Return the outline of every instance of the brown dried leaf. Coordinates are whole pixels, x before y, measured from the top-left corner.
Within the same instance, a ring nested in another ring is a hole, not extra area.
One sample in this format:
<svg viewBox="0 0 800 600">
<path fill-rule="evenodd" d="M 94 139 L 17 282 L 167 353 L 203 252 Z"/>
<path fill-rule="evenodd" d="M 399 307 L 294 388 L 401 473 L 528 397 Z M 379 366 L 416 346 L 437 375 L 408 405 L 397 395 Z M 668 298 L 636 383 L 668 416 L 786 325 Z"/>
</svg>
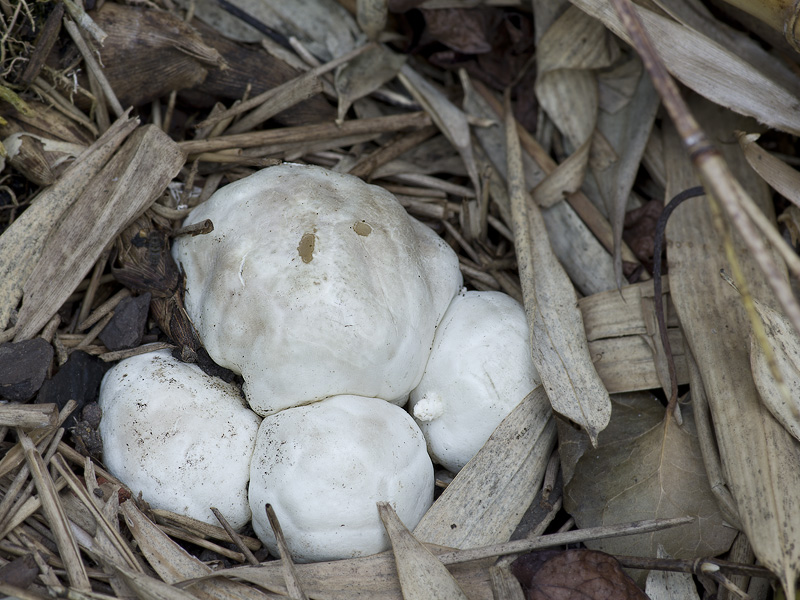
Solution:
<svg viewBox="0 0 800 600">
<path fill-rule="evenodd" d="M 512 571 L 520 580 L 529 600 L 604 600 L 612 598 L 616 600 L 647 600 L 647 596 L 637 587 L 635 582 L 627 575 L 615 558 L 605 553 L 584 549 L 562 551 L 548 550 L 522 556 L 512 564 Z"/>
<path fill-rule="evenodd" d="M 477 54 L 488 53 L 492 48 L 491 38 L 503 14 L 498 10 L 485 7 L 473 9 L 450 8 L 446 9 L 422 9 L 426 24 L 428 35 L 452 49 L 465 54 Z"/>
<path fill-rule="evenodd" d="M 600 435 L 597 448 L 584 452 L 577 461 L 572 479 L 565 485 L 564 507 L 582 528 L 611 524 L 641 519 L 692 516 L 698 517 L 693 523 L 656 533 L 592 542 L 589 547 L 615 554 L 656 557 L 659 543 L 676 558 L 691 558 L 716 555 L 727 550 L 736 534 L 735 529 L 725 526 L 709 484 L 702 458 L 691 412 L 684 411 L 682 427 L 672 419 L 664 420 L 664 408 L 649 394 L 619 394 L 612 399 L 613 410 L 610 424 Z M 564 442 L 575 436 L 574 430 L 561 426 L 559 433 Z"/>
</svg>

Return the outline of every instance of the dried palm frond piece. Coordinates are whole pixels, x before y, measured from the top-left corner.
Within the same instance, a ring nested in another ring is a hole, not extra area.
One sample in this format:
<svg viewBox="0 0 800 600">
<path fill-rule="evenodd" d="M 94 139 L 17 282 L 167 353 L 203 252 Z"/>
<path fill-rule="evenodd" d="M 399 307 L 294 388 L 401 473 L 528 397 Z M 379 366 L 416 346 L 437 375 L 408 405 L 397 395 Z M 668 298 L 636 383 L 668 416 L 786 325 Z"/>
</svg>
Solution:
<svg viewBox="0 0 800 600">
<path fill-rule="evenodd" d="M 149 125 L 136 130 L 120 150 L 88 184 L 80 198 L 66 211 L 62 220 L 48 237 L 39 261 L 24 286 L 25 297 L 20 312 L 15 336 L 17 340 L 31 338 L 56 312 L 95 263 L 102 251 L 128 223 L 155 201 L 183 165 L 185 157 L 174 142 L 155 126 Z M 141 173 L 148 173 L 148 178 L 142 178 Z"/>
<path fill-rule="evenodd" d="M 16 307 L 22 295 L 22 291 L 42 252 L 49 233 L 54 227 L 63 213 L 71 206 L 109 159 L 111 155 L 137 125 L 138 120 L 124 118 L 119 120 L 101 137 L 81 155 L 75 161 L 53 185 L 40 192 L 32 206 L 21 215 L 0 237 L 0 327 L 6 327 L 12 312 Z"/>
</svg>

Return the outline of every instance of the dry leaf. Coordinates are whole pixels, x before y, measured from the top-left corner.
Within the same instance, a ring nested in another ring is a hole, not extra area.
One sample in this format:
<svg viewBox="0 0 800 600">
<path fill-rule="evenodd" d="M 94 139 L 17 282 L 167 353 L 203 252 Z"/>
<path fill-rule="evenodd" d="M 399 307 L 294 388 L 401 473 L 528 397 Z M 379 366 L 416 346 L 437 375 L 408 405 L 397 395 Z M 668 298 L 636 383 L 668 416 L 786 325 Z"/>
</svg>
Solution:
<svg viewBox="0 0 800 600">
<path fill-rule="evenodd" d="M 637 587 L 635 582 L 628 576 L 615 558 L 603 553 L 585 549 L 564 550 L 547 550 L 524 555 L 512 563 L 512 571 L 520 581 L 527 594 L 528 600 L 605 600 L 611 598 L 622 600 L 647 600 L 647 596 Z"/>
<path fill-rule="evenodd" d="M 353 102 L 371 93 L 396 76 L 406 59 L 405 55 L 396 53 L 381 45 L 375 45 L 372 49 L 365 52 L 337 70 L 335 78 L 335 87 L 339 96 L 338 113 L 338 122 L 342 122 L 349 108 Z"/>
<path fill-rule="evenodd" d="M 613 411 L 609 426 L 600 434 L 598 446 L 584 452 L 575 465 L 574 474 L 565 484 L 564 506 L 581 528 L 592 527 L 642 519 L 693 516 L 698 517 L 693 523 L 657 533 L 586 543 L 592 548 L 615 554 L 655 557 L 660 544 L 676 558 L 691 558 L 717 555 L 727 550 L 737 533 L 735 529 L 725 526 L 708 482 L 691 413 L 685 411 L 683 427 L 672 420 L 664 420 L 664 408 L 648 393 L 617 395 L 612 399 Z M 560 427 L 560 437 L 566 442 L 577 434 L 568 427 Z"/>
<path fill-rule="evenodd" d="M 635 86 L 630 97 L 620 94 L 619 102 L 628 100 L 625 110 L 609 111 L 600 110 L 597 125 L 598 129 L 613 147 L 619 158 L 606 169 L 594 169 L 593 174 L 614 233 L 614 261 L 617 286 L 621 288 L 623 280 L 621 247 L 625 215 L 630 195 L 659 106 L 660 100 L 648 76 L 641 67 L 641 62 L 636 58 L 628 61 L 610 73 L 605 73 L 608 79 L 614 72 L 621 76 L 615 83 Z"/>
<path fill-rule="evenodd" d="M 685 203 L 674 212 L 667 227 L 669 270 L 672 295 L 685 337 L 698 364 L 702 382 L 690 373 L 692 388 L 702 386 L 706 391 L 724 471 L 738 508 L 739 518 L 758 559 L 780 577 L 785 588 L 793 590 L 800 566 L 800 490 L 800 445 L 772 416 L 760 400 L 751 373 L 748 340 L 750 326 L 740 300 L 719 277 L 720 268 L 730 271 L 722 237 L 716 230 L 707 199 L 696 199 Z M 664 139 L 664 157 L 668 178 L 667 197 L 696 184 L 696 175 L 686 156 L 684 147 L 673 128 L 666 127 Z M 694 97 L 692 107 L 711 139 L 730 139 L 734 130 L 749 127 L 731 113 Z M 719 148 L 763 210 L 771 211 L 771 201 L 763 182 L 749 171 L 738 145 L 724 144 Z M 773 298 L 768 284 L 750 252 L 738 251 L 737 257 L 751 292 L 770 304 Z M 740 235 L 734 234 L 734 247 L 745 247 Z"/>
<path fill-rule="evenodd" d="M 509 539 L 539 489 L 555 440 L 555 426 L 544 389 L 540 385 L 504 419 L 478 453 L 459 473 L 424 516 L 413 532 L 422 541 L 450 547 L 468 548 L 504 542 Z"/>
<path fill-rule="evenodd" d="M 477 198 L 481 197 L 481 186 L 472 148 L 470 128 L 465 114 L 448 100 L 445 95 L 413 70 L 407 63 L 400 71 L 399 78 L 418 103 L 422 105 L 431 118 L 460 154 L 472 182 Z"/>
<path fill-rule="evenodd" d="M 737 138 L 747 160 L 751 167 L 774 189 L 797 206 L 800 207 L 800 173 L 781 160 L 760 147 L 756 142 L 761 134 L 754 133 L 748 134 L 737 132 Z"/>
<path fill-rule="evenodd" d="M 467 600 L 466 595 L 444 565 L 420 542 L 408 530 L 388 503 L 378 502 L 378 512 L 391 541 L 404 600 Z"/>
<path fill-rule="evenodd" d="M 533 348 L 533 361 L 539 373 L 553 409 L 569 418 L 586 430 L 592 443 L 596 444 L 598 435 L 606 426 L 610 417 L 611 409 L 608 393 L 592 363 L 574 288 L 552 250 L 547 230 L 538 206 L 529 200 L 522 172 L 521 155 L 515 121 L 506 103 L 506 133 L 509 191 L 518 264 Z"/>
<path fill-rule="evenodd" d="M 768 358 L 755 335 L 751 331 L 750 346 L 750 359 L 753 378 L 761 399 L 773 415 L 796 439 L 800 440 L 800 336 L 783 314 L 753 298 L 757 313 L 763 322 L 768 343 L 771 346 L 777 368 L 788 391 L 788 397 L 783 391 L 776 381 Z"/>
<path fill-rule="evenodd" d="M 589 163 L 598 111 L 598 86 L 596 76 L 592 70 L 610 66 L 616 57 L 616 47 L 603 26 L 576 8 L 570 7 L 545 33 L 537 48 L 537 60 L 538 72 L 535 87 L 536 95 L 542 107 L 565 137 L 573 153 L 537 186 L 533 193 L 535 201 L 542 206 L 549 206 L 563 198 L 563 193 L 573 193 L 580 189 Z M 596 164 L 608 164 L 607 160 L 594 156 Z"/>
<path fill-rule="evenodd" d="M 774 128 L 796 134 L 800 133 L 800 105 L 795 95 L 734 54 L 696 31 L 637 5 L 637 11 L 657 52 L 668 70 L 685 85 L 714 102 L 742 114 L 751 116 Z M 618 36 L 630 44 L 630 39 L 622 26 L 616 13 L 610 4 L 604 0 L 571 0 L 574 5 L 601 21 Z"/>
</svg>

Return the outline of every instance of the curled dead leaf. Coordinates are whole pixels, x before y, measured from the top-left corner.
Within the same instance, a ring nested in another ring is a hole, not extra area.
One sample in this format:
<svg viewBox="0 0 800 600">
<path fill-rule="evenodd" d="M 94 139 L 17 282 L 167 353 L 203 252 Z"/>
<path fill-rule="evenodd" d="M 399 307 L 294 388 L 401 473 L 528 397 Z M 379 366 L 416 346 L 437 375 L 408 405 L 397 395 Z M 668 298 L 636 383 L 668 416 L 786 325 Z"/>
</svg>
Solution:
<svg viewBox="0 0 800 600">
<path fill-rule="evenodd" d="M 511 567 L 512 573 L 520 580 L 528 600 L 603 600 L 609 598 L 620 600 L 646 600 L 647 596 L 639 589 L 634 581 L 628 576 L 614 557 L 604 553 L 586 549 L 576 549 L 564 551 L 547 550 L 524 555 L 516 560 Z"/>
</svg>

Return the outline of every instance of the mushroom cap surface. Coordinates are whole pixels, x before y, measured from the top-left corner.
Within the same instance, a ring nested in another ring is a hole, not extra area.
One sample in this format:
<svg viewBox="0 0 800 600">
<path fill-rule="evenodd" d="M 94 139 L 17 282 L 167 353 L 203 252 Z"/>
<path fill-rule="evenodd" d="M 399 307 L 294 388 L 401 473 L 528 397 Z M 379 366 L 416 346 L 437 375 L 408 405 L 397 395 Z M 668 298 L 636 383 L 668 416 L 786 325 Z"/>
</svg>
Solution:
<svg viewBox="0 0 800 600">
<path fill-rule="evenodd" d="M 275 556 L 277 545 L 265 513 L 265 504 L 270 503 L 274 508 L 294 560 L 302 562 L 334 560 L 373 554 L 388 549 L 389 541 L 379 517 L 376 501 L 389 501 L 407 527 L 414 528 L 433 502 L 434 473 L 422 434 L 410 416 L 403 409 L 379 399 L 354 396 L 338 396 L 309 405 L 288 409 L 263 419 L 251 465 L 251 477 L 249 494 L 255 532 Z"/>
<path fill-rule="evenodd" d="M 529 331 L 524 310 L 516 300 L 500 292 L 461 291 L 453 301 L 438 327 L 430 357 L 420 384 L 412 391 L 408 408 L 424 433 L 432 459 L 453 472 L 458 472 L 480 449 L 503 419 L 541 382 L 532 360 Z"/>
<path fill-rule="evenodd" d="M 312 166 L 285 164 L 264 169 L 221 189 L 188 216 L 185 225 L 211 218 L 215 231 L 206 235 L 180 237 L 173 246 L 174 257 L 186 272 L 186 308 L 208 352 L 217 363 L 243 375 L 249 405 L 261 416 L 335 395 L 354 394 L 403 404 L 422 376 L 436 327 L 462 282 L 456 254 L 436 233 L 409 216 L 391 193 L 353 177 Z"/>
<path fill-rule="evenodd" d="M 125 359 L 107 372 L 101 385 L 99 403 L 103 413 L 99 429 L 103 441 L 104 461 L 110 472 L 155 508 L 167 510 L 213 524 L 219 524 L 209 507 L 216 506 L 235 529 L 243 527 L 251 518 L 247 495 L 250 462 L 260 421 L 259 417 L 247 407 L 236 387 L 206 374 L 196 365 L 181 363 L 164 350 Z"/>
</svg>

